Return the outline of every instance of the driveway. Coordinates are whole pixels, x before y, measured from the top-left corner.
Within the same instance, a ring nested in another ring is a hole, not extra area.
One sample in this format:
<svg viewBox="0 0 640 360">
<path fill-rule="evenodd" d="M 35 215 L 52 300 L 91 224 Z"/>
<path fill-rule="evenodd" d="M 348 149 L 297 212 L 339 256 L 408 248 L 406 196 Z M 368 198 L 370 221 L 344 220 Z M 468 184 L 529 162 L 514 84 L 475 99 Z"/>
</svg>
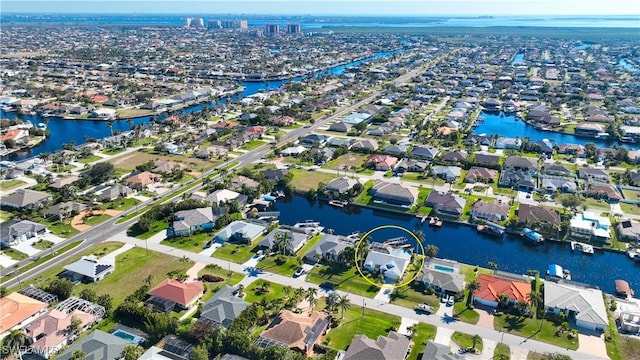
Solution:
<svg viewBox="0 0 640 360">
<path fill-rule="evenodd" d="M 452 346 L 452 351 L 457 352 L 458 349 L 457 346 L 451 339 L 451 337 L 455 331 L 454 330 L 442 327 L 438 327 L 434 341 L 436 343 L 441 344 L 447 346 Z M 457 347 L 454 350 L 453 347 Z"/>
<path fill-rule="evenodd" d="M 593 355 L 600 356 L 604 358 L 608 358 L 606 347 L 603 334 L 593 333 L 595 334 L 583 334 L 582 331 L 578 334 L 579 346 L 580 347 L 576 350 L 581 353 L 585 353 Z"/>
<path fill-rule="evenodd" d="M 528 349 L 516 346 L 510 346 L 510 349 L 511 359 L 517 360 L 518 359 L 527 359 L 529 351 Z"/>
<path fill-rule="evenodd" d="M 490 329 L 494 329 L 494 308 L 478 305 L 475 308 L 479 315 L 479 319 L 476 325 L 484 327 Z"/>
</svg>

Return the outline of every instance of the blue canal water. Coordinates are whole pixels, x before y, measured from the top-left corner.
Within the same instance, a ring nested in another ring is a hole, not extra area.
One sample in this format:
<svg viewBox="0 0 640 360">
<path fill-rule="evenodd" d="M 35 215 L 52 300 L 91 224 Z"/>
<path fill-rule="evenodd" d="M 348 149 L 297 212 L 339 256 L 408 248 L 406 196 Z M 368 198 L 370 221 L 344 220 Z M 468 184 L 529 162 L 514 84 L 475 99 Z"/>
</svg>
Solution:
<svg viewBox="0 0 640 360">
<path fill-rule="evenodd" d="M 517 53 L 513 60 L 511 64 L 513 65 L 521 63 L 525 61 L 525 54 L 523 53 Z"/>
<path fill-rule="evenodd" d="M 419 219 L 407 215 L 395 214 L 364 208 L 354 207 L 344 210 L 333 207 L 322 201 L 309 201 L 301 195 L 286 199 L 279 199 L 276 203 L 277 210 L 281 211 L 280 223 L 290 225 L 306 220 L 317 220 L 327 229 L 333 229 L 336 234 L 346 235 L 358 231 L 363 233 L 382 225 L 395 225 L 404 227 L 411 231 L 419 229 L 425 233 L 425 244 L 434 244 L 439 248 L 438 257 L 447 258 L 473 265 L 485 266 L 491 261 L 497 264 L 499 270 L 520 274 L 524 274 L 530 269 L 538 270 L 543 276 L 549 264 L 558 264 L 571 271 L 573 280 L 598 286 L 607 293 L 615 292 L 614 279 L 626 279 L 632 288 L 640 289 L 640 262 L 630 260 L 625 254 L 597 251 L 592 257 L 578 252 L 572 252 L 568 244 L 549 242 L 536 246 L 529 243 L 520 237 L 506 238 L 502 240 L 478 234 L 472 226 L 446 223 L 440 228 L 429 227 L 428 223 L 421 224 Z M 372 234 L 373 240 L 378 241 L 404 235 L 400 230 L 381 230 Z"/>
<path fill-rule="evenodd" d="M 86 142 L 86 137 L 99 139 L 112 135 L 106 121 L 82 120 L 67 120 L 56 117 L 50 117 L 47 122 L 47 127 L 51 134 L 43 143 L 32 149 L 23 152 L 11 154 L 9 158 L 13 160 L 19 160 L 45 153 L 51 153 L 62 149 L 63 144 L 67 144 L 73 142 L 78 145 Z M 303 77 L 297 77 L 293 79 L 286 80 L 255 82 L 242 82 L 243 90 L 239 95 L 235 95 L 233 99 L 250 96 L 262 91 L 276 90 L 286 83 L 292 81 L 300 81 Z M 313 76 L 330 75 L 338 76 L 344 73 L 347 68 L 360 65 L 364 63 L 394 54 L 403 50 L 378 52 L 373 56 L 316 72 Z M 118 120 L 113 123 L 113 131 L 128 131 L 130 127 L 126 120 Z M 188 114 L 203 111 L 203 105 L 199 104 L 182 109 L 181 112 Z M 44 121 L 43 117 L 26 115 L 23 120 L 29 120 L 35 125 Z M 132 119 L 133 124 L 148 124 L 151 118 L 147 116 Z M 0 116 L 12 119 L 17 115 L 14 113 L 5 113 L 0 110 Z M 158 116 L 158 120 L 163 120 L 167 116 Z M 206 105 L 215 105 L 214 101 Z M 225 102 L 224 98 L 221 102 Z"/>
<path fill-rule="evenodd" d="M 532 140 L 541 140 L 546 139 L 553 140 L 557 145 L 566 144 L 579 144 L 594 143 L 602 147 L 610 147 L 615 144 L 633 149 L 640 149 L 640 144 L 618 143 L 615 141 L 607 141 L 586 137 L 579 137 L 567 134 L 539 130 L 521 120 L 517 119 L 515 115 L 506 114 L 502 112 L 498 113 L 489 113 L 484 111 L 479 114 L 485 119 L 475 130 L 474 134 L 484 134 L 488 135 L 497 134 L 501 136 L 514 138 L 517 136 L 520 138 L 528 137 Z"/>
<path fill-rule="evenodd" d="M 618 65 L 625 69 L 634 73 L 637 73 L 640 69 L 629 63 L 626 58 L 622 58 L 620 59 L 619 60 Z"/>
</svg>

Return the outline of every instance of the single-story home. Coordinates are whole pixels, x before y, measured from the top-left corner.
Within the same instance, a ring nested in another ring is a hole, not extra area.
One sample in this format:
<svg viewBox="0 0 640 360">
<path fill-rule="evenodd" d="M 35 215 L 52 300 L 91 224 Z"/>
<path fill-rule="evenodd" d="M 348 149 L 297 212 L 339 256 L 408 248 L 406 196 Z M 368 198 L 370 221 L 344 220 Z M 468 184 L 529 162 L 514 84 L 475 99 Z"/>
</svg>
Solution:
<svg viewBox="0 0 640 360">
<path fill-rule="evenodd" d="M 634 241 L 636 242 L 640 242 L 640 221 L 633 220 L 627 219 L 623 219 L 618 226 L 618 229 L 621 239 L 626 240 Z"/>
<path fill-rule="evenodd" d="M 282 227 L 273 230 L 262 239 L 258 245 L 262 248 L 274 250 L 274 247 L 278 247 L 278 243 L 282 239 L 286 240 L 284 244 L 287 252 L 291 254 L 296 252 L 307 243 L 310 236 L 303 231 L 299 231 Z"/>
<path fill-rule="evenodd" d="M 314 311 L 310 314 L 305 312 L 299 314 L 286 310 L 282 310 L 275 317 L 266 329 L 264 330 L 256 341 L 257 345 L 263 348 L 271 346 L 281 346 L 301 353 L 309 357 L 313 352 L 315 344 L 320 342 L 330 323 L 330 316 L 322 312 Z"/>
<path fill-rule="evenodd" d="M 387 281 L 394 281 L 402 277 L 407 267 L 411 261 L 412 252 L 408 248 L 394 247 L 388 245 L 384 246 L 379 246 L 375 242 L 370 248 L 364 263 L 364 268 L 371 272 L 375 271 L 379 271 Z"/>
<path fill-rule="evenodd" d="M 204 284 L 200 281 L 182 282 L 175 279 L 165 279 L 151 290 L 147 293 L 152 297 L 144 303 L 155 309 L 159 309 L 155 305 L 158 299 L 175 304 L 171 309 L 172 311 L 176 306 L 180 309 L 189 309 L 197 303 L 204 293 Z"/>
<path fill-rule="evenodd" d="M 348 247 L 353 247 L 354 240 L 345 236 L 330 234 L 324 234 L 323 236 L 304 256 L 305 261 L 311 263 L 315 263 L 322 259 L 327 260 L 331 259 L 336 260 L 341 253 Z"/>
<path fill-rule="evenodd" d="M 468 171 L 465 177 L 465 182 L 470 183 L 480 182 L 487 183 L 492 183 L 498 175 L 500 173 L 496 170 L 490 169 L 482 167 L 471 167 Z"/>
<path fill-rule="evenodd" d="M 528 302 L 527 294 L 531 293 L 531 286 L 530 282 L 514 281 L 501 278 L 485 274 L 480 274 L 477 279 L 480 286 L 480 288 L 474 291 L 473 297 L 475 302 L 492 307 L 497 307 L 500 300 L 500 295 L 505 295 L 509 297 L 508 303 L 514 304 L 521 301 L 524 302 Z"/>
<path fill-rule="evenodd" d="M 107 256 L 99 259 L 95 256 L 91 255 L 89 256 L 84 256 L 80 259 L 72 263 L 65 266 L 63 275 L 75 281 L 90 282 L 98 282 L 115 270 L 115 258 Z"/>
<path fill-rule="evenodd" d="M 360 182 L 356 179 L 345 177 L 341 177 L 339 178 L 335 178 L 328 182 L 322 191 L 327 195 L 333 197 L 340 197 L 340 196 L 348 193 L 355 185 Z"/>
<path fill-rule="evenodd" d="M 557 314 L 562 311 L 566 313 L 570 319 L 575 320 L 576 326 L 587 329 L 604 331 L 607 327 L 609 323 L 607 311 L 604 302 L 602 292 L 596 288 L 584 287 L 574 284 L 570 284 L 562 282 L 545 281 L 544 302 L 547 311 Z"/>
<path fill-rule="evenodd" d="M 509 204 L 498 200 L 491 202 L 487 202 L 483 200 L 478 200 L 471 208 L 470 214 L 474 217 L 491 221 L 499 222 L 504 220 L 508 217 L 510 208 Z"/>
<path fill-rule="evenodd" d="M 0 318 L 0 339 L 4 338 L 11 330 L 23 328 L 38 317 L 46 313 L 48 304 L 16 292 L 14 292 L 0 298 L 0 314 L 3 314 Z"/>
<path fill-rule="evenodd" d="M 417 198 L 418 192 L 414 187 L 404 185 L 397 183 L 393 183 L 377 180 L 369 191 L 372 195 L 374 201 L 381 202 L 386 204 L 407 207 L 409 207 L 414 204 Z"/>
<path fill-rule="evenodd" d="M 432 175 L 439 177 L 447 181 L 455 181 L 460 175 L 462 171 L 462 168 L 455 166 L 433 166 L 431 170 Z"/>
<path fill-rule="evenodd" d="M 448 193 L 432 190 L 425 201 L 425 205 L 433 208 L 436 213 L 458 217 L 462 215 L 467 199 L 458 195 L 452 193 Z"/>
<path fill-rule="evenodd" d="M 386 171 L 391 170 L 398 161 L 398 158 L 392 156 L 386 155 L 377 154 L 369 157 L 365 162 L 366 165 L 372 167 L 376 170 L 381 171 Z"/>
<path fill-rule="evenodd" d="M 67 345 L 68 341 L 76 336 L 68 330 L 73 318 L 80 320 L 81 330 L 85 330 L 94 323 L 100 320 L 96 316 L 78 309 L 73 310 L 69 312 L 56 309 L 52 310 L 35 320 L 25 329 L 27 335 L 33 342 L 30 349 L 35 353 L 39 354 L 46 358 L 48 358 Z"/>
<path fill-rule="evenodd" d="M 266 227 L 255 223 L 242 221 L 234 221 L 218 232 L 215 237 L 216 241 L 221 243 L 228 242 L 243 242 L 247 241 L 250 243 L 265 232 Z"/>
<path fill-rule="evenodd" d="M 55 358 L 58 360 L 71 360 L 75 351 L 82 351 L 85 355 L 85 360 L 112 359 L 118 359 L 121 355 L 124 349 L 132 343 L 122 338 L 100 330 L 94 330 L 91 333 L 77 341 L 70 347 Z"/>
<path fill-rule="evenodd" d="M 214 296 L 205 303 L 202 308 L 200 318 L 196 321 L 199 323 L 204 323 L 213 326 L 221 326 L 227 329 L 231 324 L 250 304 L 246 302 L 241 298 L 235 295 L 238 288 L 228 285 L 215 292 Z"/>
<path fill-rule="evenodd" d="M 207 207 L 203 208 L 199 208 L 179 211 L 174 214 L 174 220 L 170 227 L 167 230 L 167 237 L 182 236 L 187 236 L 195 231 L 204 231 L 213 229 L 215 226 L 215 221 L 217 217 L 214 215 L 211 207 Z"/>
<path fill-rule="evenodd" d="M 27 220 L 12 219 L 5 222 L 3 222 L 0 228 L 0 242 L 10 245 L 15 245 L 21 242 L 47 233 L 47 227 L 38 223 Z"/>
<path fill-rule="evenodd" d="M 536 224 L 543 224 L 557 228 L 560 226 L 561 220 L 558 211 L 546 207 L 523 203 L 518 206 L 517 214 L 519 219 L 521 223 Z"/>
<path fill-rule="evenodd" d="M 380 336 L 375 340 L 369 339 L 366 335 L 358 334 L 354 337 L 345 354 L 343 360 L 377 360 L 400 359 L 404 359 L 409 351 L 411 344 L 411 337 L 391 330 L 387 336 Z"/>
<path fill-rule="evenodd" d="M 36 191 L 27 189 L 19 189 L 8 195 L 1 197 L 0 202 L 1 206 L 19 209 L 30 208 L 38 208 L 44 203 L 53 199 L 53 195 L 45 192 Z"/>
</svg>

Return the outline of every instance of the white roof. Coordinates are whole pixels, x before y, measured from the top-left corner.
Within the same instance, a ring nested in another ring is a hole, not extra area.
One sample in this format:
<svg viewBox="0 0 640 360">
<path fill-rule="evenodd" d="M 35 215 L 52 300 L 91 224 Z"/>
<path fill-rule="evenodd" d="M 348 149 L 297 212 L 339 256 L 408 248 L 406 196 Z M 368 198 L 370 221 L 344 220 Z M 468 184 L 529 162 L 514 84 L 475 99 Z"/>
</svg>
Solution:
<svg viewBox="0 0 640 360">
<path fill-rule="evenodd" d="M 576 319 L 588 323 L 606 327 L 608 323 L 607 313 L 604 302 L 602 293 L 599 289 L 577 287 L 572 285 L 556 283 L 551 281 L 545 281 L 544 302 L 548 308 L 556 308 L 570 310 L 576 312 Z"/>
<path fill-rule="evenodd" d="M 227 241 L 233 234 L 237 233 L 241 233 L 244 237 L 252 240 L 258 237 L 265 229 L 265 227 L 260 225 L 255 224 L 242 221 L 234 221 L 224 228 L 216 235 L 216 239 L 223 241 Z"/>
<path fill-rule="evenodd" d="M 234 191 L 229 190 L 225 189 L 220 189 L 215 191 L 211 194 L 212 200 L 216 202 L 217 203 L 221 202 L 225 202 L 236 199 L 240 194 Z"/>
</svg>

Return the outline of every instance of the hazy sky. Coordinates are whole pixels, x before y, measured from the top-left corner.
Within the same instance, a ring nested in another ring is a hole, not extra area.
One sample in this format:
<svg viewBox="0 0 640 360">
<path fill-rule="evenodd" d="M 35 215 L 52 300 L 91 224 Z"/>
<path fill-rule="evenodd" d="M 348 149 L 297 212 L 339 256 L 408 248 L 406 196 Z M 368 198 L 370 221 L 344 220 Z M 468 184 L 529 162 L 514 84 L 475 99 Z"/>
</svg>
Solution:
<svg viewBox="0 0 640 360">
<path fill-rule="evenodd" d="M 245 14 L 317 14 L 322 15 L 335 14 L 358 15 L 636 15 L 640 14 L 640 0 L 398 0 L 342 0 L 338 1 L 314 0 L 240 0 L 227 1 L 211 0 L 206 1 L 118 0 L 103 1 L 99 0 L 70 1 L 48 0 L 3 0 L 0 4 L 2 13 L 13 12 L 61 13 L 133 13 L 220 14 L 224 13 Z"/>
</svg>

